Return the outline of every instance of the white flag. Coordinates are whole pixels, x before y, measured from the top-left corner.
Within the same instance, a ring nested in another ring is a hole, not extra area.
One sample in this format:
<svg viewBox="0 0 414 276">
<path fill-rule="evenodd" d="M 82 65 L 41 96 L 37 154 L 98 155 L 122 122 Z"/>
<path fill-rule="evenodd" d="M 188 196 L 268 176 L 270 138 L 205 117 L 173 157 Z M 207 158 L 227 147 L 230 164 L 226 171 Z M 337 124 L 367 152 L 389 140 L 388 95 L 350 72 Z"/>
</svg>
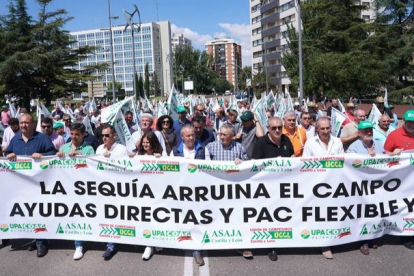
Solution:
<svg viewBox="0 0 414 276">
<path fill-rule="evenodd" d="M 389 104 L 388 103 L 388 91 L 386 87 L 385 89 L 384 104 L 384 106 L 388 108 Z"/>
<path fill-rule="evenodd" d="M 177 121 L 178 119 L 177 107 L 181 105 L 180 102 L 178 93 L 174 86 L 174 84 L 171 89 L 167 103 L 168 107 L 167 108 L 168 112 L 173 120 L 173 121 Z"/>
<path fill-rule="evenodd" d="M 336 137 L 338 137 L 341 127 L 343 123 L 347 118 L 343 113 L 334 108 L 332 108 L 331 119 L 331 134 L 335 136 Z"/>
<path fill-rule="evenodd" d="M 368 118 L 368 122 L 369 120 L 374 126 L 377 125 L 379 119 L 381 115 L 381 113 L 378 108 L 377 108 L 375 104 L 373 104 L 373 106 L 370 112 L 370 114 Z"/>
</svg>

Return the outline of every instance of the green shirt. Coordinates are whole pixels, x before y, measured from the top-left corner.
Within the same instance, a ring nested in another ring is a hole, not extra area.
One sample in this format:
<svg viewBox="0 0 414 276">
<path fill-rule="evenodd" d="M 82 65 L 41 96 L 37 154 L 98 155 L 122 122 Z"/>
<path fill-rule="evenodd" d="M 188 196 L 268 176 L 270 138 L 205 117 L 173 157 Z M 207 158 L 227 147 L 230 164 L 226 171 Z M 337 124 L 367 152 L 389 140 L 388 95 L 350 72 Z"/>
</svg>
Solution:
<svg viewBox="0 0 414 276">
<path fill-rule="evenodd" d="M 61 151 L 65 153 L 65 155 L 66 155 L 70 154 L 68 153 L 74 150 L 75 151 L 81 152 L 82 155 L 92 155 L 95 153 L 93 147 L 90 145 L 86 143 L 84 143 L 79 147 L 75 149 L 72 148 L 72 143 L 70 142 L 63 145 L 60 150 Z"/>
</svg>

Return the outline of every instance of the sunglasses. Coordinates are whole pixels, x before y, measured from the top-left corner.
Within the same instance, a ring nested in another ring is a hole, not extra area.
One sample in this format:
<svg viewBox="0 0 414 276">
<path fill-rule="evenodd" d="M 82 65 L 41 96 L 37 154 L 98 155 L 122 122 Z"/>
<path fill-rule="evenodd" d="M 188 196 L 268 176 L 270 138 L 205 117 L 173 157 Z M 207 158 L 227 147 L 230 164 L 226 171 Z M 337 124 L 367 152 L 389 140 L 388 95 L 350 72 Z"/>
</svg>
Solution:
<svg viewBox="0 0 414 276">
<path fill-rule="evenodd" d="M 164 121 L 161 123 L 166 124 L 170 124 L 170 121 L 168 120 Z"/>
<path fill-rule="evenodd" d="M 41 125 L 41 128 L 44 129 L 49 129 L 53 127 L 50 125 Z"/>
<path fill-rule="evenodd" d="M 268 128 L 273 131 L 280 130 L 284 127 L 282 126 L 273 126 Z"/>
<path fill-rule="evenodd" d="M 102 134 L 102 137 L 106 137 L 107 138 L 112 136 L 114 134 Z"/>
</svg>

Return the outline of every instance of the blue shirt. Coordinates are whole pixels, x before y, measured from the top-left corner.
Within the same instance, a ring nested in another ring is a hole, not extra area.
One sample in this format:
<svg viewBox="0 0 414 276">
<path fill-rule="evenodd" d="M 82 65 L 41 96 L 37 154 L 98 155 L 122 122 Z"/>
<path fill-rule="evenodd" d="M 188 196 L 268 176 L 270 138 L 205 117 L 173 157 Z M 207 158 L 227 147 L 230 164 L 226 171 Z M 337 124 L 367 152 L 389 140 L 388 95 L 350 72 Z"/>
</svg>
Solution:
<svg viewBox="0 0 414 276">
<path fill-rule="evenodd" d="M 35 131 L 30 139 L 26 142 L 22 139 L 22 134 L 20 131 L 11 139 L 10 143 L 5 152 L 6 155 L 12 153 L 23 156 L 30 156 L 34 153 L 39 153 L 43 155 L 56 155 L 56 150 L 50 138 L 46 135 L 42 133 Z"/>
<path fill-rule="evenodd" d="M 355 141 L 348 147 L 347 153 L 353 153 L 368 154 L 369 152 L 368 148 L 366 146 L 362 141 L 363 140 L 359 139 Z M 376 154 L 382 154 L 384 153 L 384 149 L 383 144 L 375 140 L 373 142 L 373 148 Z"/>
<path fill-rule="evenodd" d="M 205 148 L 209 143 L 216 141 L 215 140 L 215 136 L 211 130 L 205 129 L 204 129 L 202 134 L 200 138 L 196 140 Z"/>
</svg>

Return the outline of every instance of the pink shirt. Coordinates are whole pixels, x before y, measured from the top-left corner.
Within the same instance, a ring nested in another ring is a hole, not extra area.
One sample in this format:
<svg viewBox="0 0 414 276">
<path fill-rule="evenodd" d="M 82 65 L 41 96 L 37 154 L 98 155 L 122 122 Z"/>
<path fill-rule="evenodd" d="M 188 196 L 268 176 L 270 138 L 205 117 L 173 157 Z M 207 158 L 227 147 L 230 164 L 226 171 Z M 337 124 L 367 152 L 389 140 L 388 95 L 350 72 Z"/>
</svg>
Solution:
<svg viewBox="0 0 414 276">
<path fill-rule="evenodd" d="M 1 113 L 1 122 L 4 126 L 8 126 L 9 121 L 11 114 L 9 109 L 7 112 L 3 111 Z"/>
<path fill-rule="evenodd" d="M 61 147 L 65 144 L 64 138 L 63 137 L 59 135 L 54 132 L 49 136 L 56 150 L 59 151 Z"/>
</svg>

